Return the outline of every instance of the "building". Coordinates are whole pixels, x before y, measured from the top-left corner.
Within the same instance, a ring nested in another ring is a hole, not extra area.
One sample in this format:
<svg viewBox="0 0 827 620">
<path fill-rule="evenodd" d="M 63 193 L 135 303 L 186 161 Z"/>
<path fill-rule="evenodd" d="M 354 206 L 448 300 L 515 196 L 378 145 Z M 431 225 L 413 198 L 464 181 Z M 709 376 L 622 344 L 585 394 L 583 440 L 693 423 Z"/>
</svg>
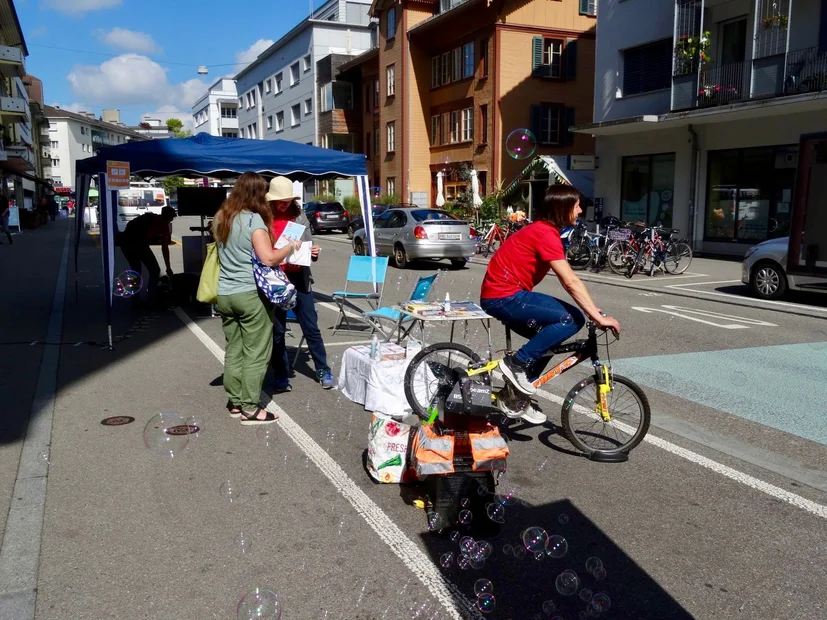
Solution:
<svg viewBox="0 0 827 620">
<path fill-rule="evenodd" d="M 194 133 L 204 132 L 217 137 L 239 137 L 238 110 L 239 106 L 235 80 L 228 78 L 220 78 L 210 86 L 208 91 L 192 105 L 192 112 L 194 123 Z"/>
<path fill-rule="evenodd" d="M 141 119 L 138 125 L 128 127 L 133 131 L 149 139 L 165 139 L 175 137 L 173 132 L 169 128 L 164 120 L 152 118 L 151 114 L 144 114 Z"/>
<path fill-rule="evenodd" d="M 317 62 L 331 54 L 355 56 L 371 49 L 375 41 L 375 29 L 368 14 L 371 0 L 329 0 L 261 54 L 235 77 L 238 100 L 237 122 L 241 138 L 282 139 L 311 145 L 324 146 L 319 139 L 317 106 L 315 102 L 332 100 L 332 93 L 320 93 L 316 78 Z M 353 193 L 352 183 L 337 183 L 346 196 Z M 315 191 L 307 186 L 306 192 L 311 194 Z"/>
<path fill-rule="evenodd" d="M 45 115 L 49 122 L 48 136 L 51 159 L 51 180 L 55 187 L 69 188 L 73 192 L 75 187 L 76 167 L 77 160 L 94 156 L 98 149 L 103 146 L 114 146 L 136 140 L 145 140 L 149 137 L 136 132 L 120 122 L 117 110 L 106 110 L 103 117 L 96 117 L 94 113 L 82 111 L 75 113 L 60 108 L 46 105 Z M 105 122 L 104 117 L 110 120 Z"/>
<path fill-rule="evenodd" d="M 32 151 L 34 159 L 34 179 L 23 178 L 24 198 L 30 198 L 36 204 L 46 190 L 50 190 L 51 186 L 46 180 L 51 178 L 51 167 L 49 143 L 48 136 L 44 137 L 48 132 L 49 123 L 45 116 L 44 94 L 42 81 L 33 75 L 26 75 L 23 80 L 29 99 L 29 103 L 32 132 Z"/>
<path fill-rule="evenodd" d="M 358 129 L 373 185 L 400 200 L 424 206 L 436 206 L 440 179 L 447 204 L 467 194 L 471 169 L 477 172 L 481 195 L 515 182 L 532 159 L 510 155 L 505 140 L 514 130 L 529 129 L 538 140 L 533 156 L 564 156 L 574 154 L 594 154 L 591 136 L 571 134 L 567 127 L 590 120 L 593 104 L 594 4 L 577 0 L 401 0 L 374 0 L 370 14 L 379 20 L 378 48 L 339 67 L 339 80 L 355 84 Z"/>
<path fill-rule="evenodd" d="M 595 136 L 599 165 L 595 180 L 595 194 L 602 198 L 605 212 L 629 220 L 660 221 L 689 237 L 696 251 L 741 255 L 748 246 L 768 238 L 787 236 L 799 137 L 802 133 L 827 130 L 827 10 L 823 0 L 599 0 L 594 121 L 576 128 L 579 133 Z"/>
</svg>

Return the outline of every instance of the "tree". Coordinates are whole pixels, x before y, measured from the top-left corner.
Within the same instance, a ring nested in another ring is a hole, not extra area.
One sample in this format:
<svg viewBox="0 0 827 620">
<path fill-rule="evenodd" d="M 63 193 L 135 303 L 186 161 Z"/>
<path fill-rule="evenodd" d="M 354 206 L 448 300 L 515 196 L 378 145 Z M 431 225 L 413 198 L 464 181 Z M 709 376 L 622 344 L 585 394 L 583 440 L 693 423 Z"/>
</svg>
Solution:
<svg viewBox="0 0 827 620">
<path fill-rule="evenodd" d="M 162 179 L 162 185 L 168 197 L 172 197 L 173 190 L 184 185 L 185 181 L 183 177 L 177 176 L 170 176 Z"/>
<path fill-rule="evenodd" d="M 166 121 L 166 125 L 169 131 L 172 132 L 175 138 L 183 138 L 191 136 L 192 132 L 189 130 L 183 130 L 183 123 L 180 119 L 176 118 L 170 118 Z"/>
</svg>

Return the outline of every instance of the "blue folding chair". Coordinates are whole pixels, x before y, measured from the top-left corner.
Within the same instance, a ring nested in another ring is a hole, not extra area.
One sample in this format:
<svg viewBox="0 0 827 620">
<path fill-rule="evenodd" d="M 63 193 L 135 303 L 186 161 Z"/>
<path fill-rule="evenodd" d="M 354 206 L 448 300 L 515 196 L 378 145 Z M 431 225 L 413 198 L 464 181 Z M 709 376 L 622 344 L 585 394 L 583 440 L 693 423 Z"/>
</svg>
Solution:
<svg viewBox="0 0 827 620">
<path fill-rule="evenodd" d="M 401 341 L 403 331 L 402 330 L 403 326 L 406 322 L 410 323 L 414 320 L 406 314 L 403 319 L 403 314 L 398 308 L 390 307 L 382 307 L 364 314 L 375 324 L 376 328 L 386 336 L 386 342 L 390 341 L 393 335 L 398 332 L 399 337 L 397 341 Z M 439 272 L 429 276 L 422 276 L 418 279 L 406 301 L 414 301 L 423 302 L 427 301 L 437 279 Z M 383 328 L 381 322 L 383 320 L 391 321 L 393 325 L 387 333 Z"/>
<path fill-rule="evenodd" d="M 389 257 L 351 256 L 344 290 L 333 292 L 332 297 L 339 307 L 339 312 L 333 327 L 333 335 L 338 330 L 343 318 L 348 330 L 352 329 L 345 306 L 345 302 L 350 302 L 348 308 L 360 313 L 358 317 L 353 317 L 363 321 L 371 327 L 371 333 L 376 329 L 376 325 L 365 315 L 365 310 L 358 307 L 352 302 L 360 300 L 367 302 L 370 311 L 374 311 L 380 306 Z M 366 292 L 358 292 L 349 290 L 351 283 L 370 284 L 370 290 Z"/>
<path fill-rule="evenodd" d="M 287 323 L 285 326 L 285 332 L 292 335 L 293 331 L 290 327 L 290 323 L 298 324 L 298 320 L 293 310 L 289 309 L 286 314 Z M 291 364 L 290 369 L 292 372 L 297 362 L 303 345 L 306 339 L 303 332 L 294 357 Z"/>
</svg>

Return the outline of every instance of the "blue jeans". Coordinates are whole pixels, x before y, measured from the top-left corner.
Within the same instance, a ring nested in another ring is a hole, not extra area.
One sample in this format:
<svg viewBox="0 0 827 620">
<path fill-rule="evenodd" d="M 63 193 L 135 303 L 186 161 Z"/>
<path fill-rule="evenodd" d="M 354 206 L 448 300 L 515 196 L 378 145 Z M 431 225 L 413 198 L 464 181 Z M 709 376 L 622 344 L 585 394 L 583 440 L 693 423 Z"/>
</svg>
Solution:
<svg viewBox="0 0 827 620">
<path fill-rule="evenodd" d="M 317 372 L 321 370 L 329 370 L 326 358 L 326 352 L 320 330 L 312 292 L 301 292 L 297 289 L 296 304 L 293 309 L 307 344 Z M 285 339 L 287 316 L 287 311 L 276 307 L 274 311 L 274 319 L 272 364 L 276 383 L 282 385 L 287 384 L 290 371 L 290 365 L 286 348 Z"/>
<path fill-rule="evenodd" d="M 579 308 L 548 295 L 526 291 L 521 291 L 509 297 L 493 299 L 482 299 L 480 304 L 485 312 L 506 324 L 511 330 L 528 339 L 527 343 L 514 354 L 515 361 L 527 366 L 527 375 L 531 382 L 541 375 L 552 356 L 547 354 L 550 349 L 564 342 L 576 334 L 585 324 L 585 317 Z M 571 321 L 562 320 L 568 315 L 572 317 Z"/>
</svg>

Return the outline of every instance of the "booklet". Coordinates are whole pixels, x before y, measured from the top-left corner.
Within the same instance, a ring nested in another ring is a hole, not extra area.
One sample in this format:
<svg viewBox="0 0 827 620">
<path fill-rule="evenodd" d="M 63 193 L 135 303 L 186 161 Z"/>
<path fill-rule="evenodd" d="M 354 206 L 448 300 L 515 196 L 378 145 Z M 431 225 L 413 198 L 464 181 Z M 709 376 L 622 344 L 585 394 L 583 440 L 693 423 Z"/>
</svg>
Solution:
<svg viewBox="0 0 827 620">
<path fill-rule="evenodd" d="M 303 233 L 306 227 L 303 225 L 292 221 L 288 222 L 284 230 L 280 236 L 284 238 L 290 240 L 297 240 L 301 239 Z"/>
<path fill-rule="evenodd" d="M 290 256 L 287 261 L 290 264 L 305 266 L 310 266 L 312 258 L 310 252 L 313 242 L 311 241 L 304 241 L 301 245 L 301 249 Z M 290 242 L 282 236 L 278 240 L 275 245 L 275 249 L 280 249 L 286 246 Z"/>
</svg>

